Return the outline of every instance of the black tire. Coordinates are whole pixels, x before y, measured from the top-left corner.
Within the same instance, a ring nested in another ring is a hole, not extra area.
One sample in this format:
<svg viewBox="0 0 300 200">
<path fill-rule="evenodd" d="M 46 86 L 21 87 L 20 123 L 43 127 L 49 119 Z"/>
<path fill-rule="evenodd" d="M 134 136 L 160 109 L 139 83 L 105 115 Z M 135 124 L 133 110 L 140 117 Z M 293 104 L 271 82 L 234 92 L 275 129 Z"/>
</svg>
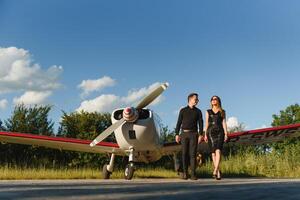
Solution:
<svg viewBox="0 0 300 200">
<path fill-rule="evenodd" d="M 107 165 L 106 163 L 103 167 L 102 174 L 103 179 L 109 179 L 111 174 L 112 173 L 107 170 Z"/>
<path fill-rule="evenodd" d="M 127 180 L 131 180 L 133 178 L 134 172 L 135 171 L 134 168 L 133 163 L 130 163 L 126 165 L 125 171 L 124 176 L 125 174 L 125 179 Z"/>
</svg>

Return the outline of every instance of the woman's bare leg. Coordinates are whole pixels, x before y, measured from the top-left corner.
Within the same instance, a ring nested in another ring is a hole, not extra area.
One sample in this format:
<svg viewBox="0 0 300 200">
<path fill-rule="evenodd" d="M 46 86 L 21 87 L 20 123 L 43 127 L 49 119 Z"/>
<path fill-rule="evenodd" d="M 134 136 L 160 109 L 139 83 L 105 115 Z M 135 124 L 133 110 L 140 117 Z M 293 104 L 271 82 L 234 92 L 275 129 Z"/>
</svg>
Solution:
<svg viewBox="0 0 300 200">
<path fill-rule="evenodd" d="M 219 167 L 221 159 L 221 152 L 218 148 L 215 153 L 215 168 L 217 173 L 219 173 Z"/>
<path fill-rule="evenodd" d="M 213 174 L 217 174 L 216 161 L 216 153 L 212 153 L 212 157 L 214 168 Z"/>
</svg>

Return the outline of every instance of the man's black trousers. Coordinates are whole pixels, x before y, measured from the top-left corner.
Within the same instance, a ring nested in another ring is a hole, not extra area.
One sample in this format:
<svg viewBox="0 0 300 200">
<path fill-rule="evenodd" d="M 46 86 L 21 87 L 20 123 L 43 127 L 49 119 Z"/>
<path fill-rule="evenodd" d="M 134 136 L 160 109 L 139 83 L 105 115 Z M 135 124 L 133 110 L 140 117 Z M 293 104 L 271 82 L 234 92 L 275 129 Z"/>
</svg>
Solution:
<svg viewBox="0 0 300 200">
<path fill-rule="evenodd" d="M 191 176 L 195 176 L 196 162 L 196 156 L 198 140 L 198 133 L 196 132 L 185 132 L 181 134 L 182 155 L 183 168 L 183 172 L 187 174 L 188 174 L 188 169 L 190 163 L 191 175 Z"/>
</svg>

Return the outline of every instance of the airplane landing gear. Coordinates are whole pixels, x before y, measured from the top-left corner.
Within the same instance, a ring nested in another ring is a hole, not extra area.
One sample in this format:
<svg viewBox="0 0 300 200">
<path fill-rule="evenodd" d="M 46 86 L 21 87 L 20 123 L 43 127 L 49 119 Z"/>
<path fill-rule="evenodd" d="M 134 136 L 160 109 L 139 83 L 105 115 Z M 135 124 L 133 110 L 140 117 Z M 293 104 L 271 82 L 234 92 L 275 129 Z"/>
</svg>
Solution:
<svg viewBox="0 0 300 200">
<path fill-rule="evenodd" d="M 113 173 L 111 171 L 110 173 L 107 169 L 107 166 L 109 165 L 105 164 L 103 167 L 102 174 L 103 179 L 109 179 L 111 174 Z"/>
<path fill-rule="evenodd" d="M 105 164 L 103 167 L 102 174 L 103 179 L 109 179 L 111 174 L 112 174 L 114 166 L 115 154 L 112 154 L 111 156 L 109 165 Z"/>
<path fill-rule="evenodd" d="M 127 165 L 125 169 L 125 173 L 124 173 L 126 181 L 127 180 L 131 180 L 133 177 L 135 169 L 134 166 L 133 162 L 131 162 L 128 164 Z"/>
<path fill-rule="evenodd" d="M 125 173 L 124 173 L 126 181 L 127 180 L 131 180 L 133 177 L 135 169 L 134 164 L 134 150 L 132 147 L 129 151 L 129 162 L 126 166 L 125 169 Z"/>
</svg>

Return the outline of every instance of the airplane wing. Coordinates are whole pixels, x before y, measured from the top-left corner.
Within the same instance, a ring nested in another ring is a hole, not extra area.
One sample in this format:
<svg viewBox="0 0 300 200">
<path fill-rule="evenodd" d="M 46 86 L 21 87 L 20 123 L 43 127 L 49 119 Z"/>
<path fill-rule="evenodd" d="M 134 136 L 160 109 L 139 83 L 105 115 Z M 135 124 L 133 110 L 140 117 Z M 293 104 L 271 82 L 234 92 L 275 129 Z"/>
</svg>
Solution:
<svg viewBox="0 0 300 200">
<path fill-rule="evenodd" d="M 162 148 L 162 152 L 161 150 L 162 155 L 170 155 L 175 154 L 181 151 L 181 145 L 175 142 L 168 142 L 170 143 L 165 143 Z"/>
<path fill-rule="evenodd" d="M 267 128 L 260 129 L 233 133 L 229 134 L 228 139 L 228 143 L 234 143 L 246 145 L 250 145 L 263 144 L 281 141 L 287 138 L 299 137 L 300 135 L 300 123 L 296 124 L 294 124 L 282 126 Z"/>
<path fill-rule="evenodd" d="M 28 145 L 42 146 L 45 147 L 57 149 L 83 152 L 96 153 L 114 153 L 117 155 L 125 155 L 124 151 L 119 148 L 118 144 L 114 143 L 106 142 L 102 142 L 93 148 L 88 145 L 92 142 L 89 140 L 85 140 L 70 138 L 47 136 L 35 135 L 22 133 L 8 132 L 0 132 L 0 142 L 5 143 L 12 143 Z"/>
<path fill-rule="evenodd" d="M 233 133 L 229 134 L 227 143 L 232 144 L 253 145 L 264 144 L 281 141 L 287 138 L 298 137 L 300 137 L 300 123 L 296 124 L 289 125 L 267 128 L 260 129 Z M 162 154 L 165 155 L 171 155 L 173 154 L 181 151 L 181 145 L 176 143 L 177 142 L 173 142 L 169 143 L 165 143 L 162 149 Z M 208 144 L 204 142 L 201 142 L 198 148 L 198 150 L 203 151 L 208 151 Z"/>
</svg>

